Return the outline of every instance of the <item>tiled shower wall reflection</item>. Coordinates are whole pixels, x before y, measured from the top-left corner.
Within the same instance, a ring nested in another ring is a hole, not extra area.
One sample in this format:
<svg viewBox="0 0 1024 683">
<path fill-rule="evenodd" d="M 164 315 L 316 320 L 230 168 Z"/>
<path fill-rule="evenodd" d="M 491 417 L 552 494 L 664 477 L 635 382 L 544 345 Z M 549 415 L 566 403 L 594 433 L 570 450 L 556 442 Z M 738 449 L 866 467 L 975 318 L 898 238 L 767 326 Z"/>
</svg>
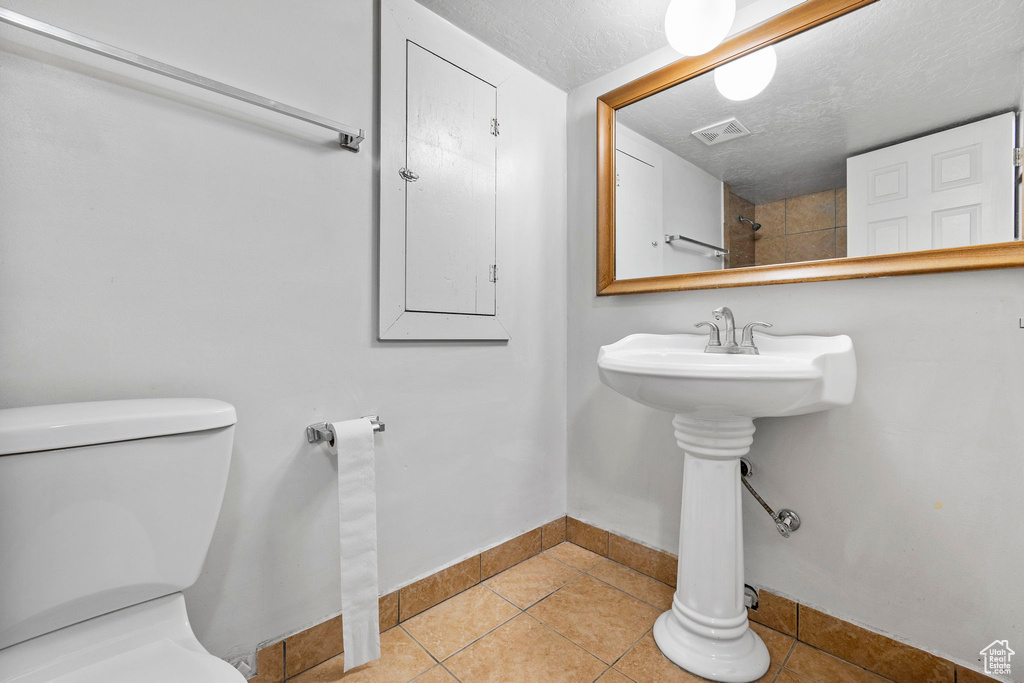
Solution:
<svg viewBox="0 0 1024 683">
<path fill-rule="evenodd" d="M 726 257 L 725 268 L 736 268 L 755 265 L 755 251 L 754 234 L 750 225 L 739 221 L 739 215 L 754 220 L 755 206 L 750 202 L 734 194 L 727 183 L 724 188 L 724 246 L 730 252 Z"/>
<path fill-rule="evenodd" d="M 846 257 L 846 188 L 840 188 L 760 205 L 755 205 L 733 193 L 727 184 L 724 191 L 725 207 L 724 236 L 726 249 L 730 252 L 726 258 L 726 268 L 776 264 Z M 756 233 L 749 224 L 738 221 L 741 215 L 763 225 Z"/>
<path fill-rule="evenodd" d="M 846 257 L 846 188 L 840 188 L 760 205 L 754 207 L 754 220 L 763 226 L 754 235 L 754 265 L 765 265 Z"/>
</svg>

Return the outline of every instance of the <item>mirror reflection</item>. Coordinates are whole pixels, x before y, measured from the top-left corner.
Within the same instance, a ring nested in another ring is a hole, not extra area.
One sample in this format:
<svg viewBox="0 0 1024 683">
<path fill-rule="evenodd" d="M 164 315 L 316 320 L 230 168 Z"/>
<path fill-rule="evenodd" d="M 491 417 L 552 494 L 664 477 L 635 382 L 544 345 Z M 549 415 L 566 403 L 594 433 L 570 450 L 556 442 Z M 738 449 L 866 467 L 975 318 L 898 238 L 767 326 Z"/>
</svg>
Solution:
<svg viewBox="0 0 1024 683">
<path fill-rule="evenodd" d="M 1005 242 L 1020 239 L 1020 169 L 1014 164 L 1024 95 L 1024 14 L 1019 0 L 909 2 L 883 0 L 616 111 L 615 278 L 620 279 Z"/>
</svg>

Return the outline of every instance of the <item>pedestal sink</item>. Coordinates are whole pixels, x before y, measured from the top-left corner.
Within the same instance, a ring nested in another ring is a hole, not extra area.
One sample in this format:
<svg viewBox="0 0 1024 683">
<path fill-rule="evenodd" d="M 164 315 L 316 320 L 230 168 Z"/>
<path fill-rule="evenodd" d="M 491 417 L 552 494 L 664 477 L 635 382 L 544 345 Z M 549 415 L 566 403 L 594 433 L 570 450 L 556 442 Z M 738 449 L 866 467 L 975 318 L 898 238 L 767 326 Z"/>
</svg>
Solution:
<svg viewBox="0 0 1024 683">
<path fill-rule="evenodd" d="M 742 683 L 758 680 L 769 668 L 769 655 L 761 639 L 749 629 L 744 605 L 743 546 L 740 490 L 740 458 L 749 451 L 755 429 L 753 418 L 798 415 L 850 404 L 856 384 L 856 363 L 851 338 L 844 336 L 827 337 L 755 335 L 759 355 L 705 352 L 708 336 L 687 334 L 669 335 L 635 334 L 600 349 L 598 364 L 602 381 L 616 391 L 644 405 L 676 414 L 673 423 L 676 441 L 683 452 L 684 466 L 677 588 L 671 610 L 661 615 L 654 626 L 654 637 L 662 652 L 685 670 L 712 680 Z"/>
</svg>

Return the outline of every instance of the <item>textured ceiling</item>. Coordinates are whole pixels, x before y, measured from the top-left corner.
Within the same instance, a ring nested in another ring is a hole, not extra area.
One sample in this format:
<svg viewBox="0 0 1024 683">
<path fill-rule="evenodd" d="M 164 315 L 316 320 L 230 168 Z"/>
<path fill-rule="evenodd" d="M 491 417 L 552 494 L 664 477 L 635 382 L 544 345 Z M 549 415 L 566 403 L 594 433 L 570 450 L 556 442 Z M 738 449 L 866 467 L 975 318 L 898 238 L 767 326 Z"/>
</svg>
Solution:
<svg viewBox="0 0 1024 683">
<path fill-rule="evenodd" d="M 667 45 L 663 30 L 664 14 L 670 0 L 417 0 L 420 4 L 493 47 L 534 73 L 567 91 Z M 738 8 L 753 4 L 754 0 L 737 0 Z"/>
<path fill-rule="evenodd" d="M 730 184 L 736 193 L 755 204 L 845 186 L 846 158 L 851 155 L 1021 106 L 1024 83 L 1024 3 L 1020 0 L 986 0 L 977 3 L 960 0 L 884 0 L 778 44 L 778 72 L 764 93 L 746 102 L 732 103 L 718 94 L 710 73 L 618 111 L 618 121 Z M 707 148 L 690 131 L 736 116 L 754 134 Z"/>
</svg>

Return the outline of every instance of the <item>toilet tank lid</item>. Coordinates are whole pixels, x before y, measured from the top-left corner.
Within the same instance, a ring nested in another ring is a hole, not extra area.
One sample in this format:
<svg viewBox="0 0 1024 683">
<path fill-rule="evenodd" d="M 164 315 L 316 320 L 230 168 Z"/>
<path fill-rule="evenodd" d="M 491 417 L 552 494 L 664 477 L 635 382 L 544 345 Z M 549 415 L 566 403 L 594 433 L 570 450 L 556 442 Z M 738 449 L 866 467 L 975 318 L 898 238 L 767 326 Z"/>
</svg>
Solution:
<svg viewBox="0 0 1024 683">
<path fill-rule="evenodd" d="M 209 399 L 136 399 L 132 400 L 102 401 L 15 408 L 0 410 L 0 456 L 90 445 L 214 429 L 236 424 L 236 411 L 230 403 Z"/>
</svg>

